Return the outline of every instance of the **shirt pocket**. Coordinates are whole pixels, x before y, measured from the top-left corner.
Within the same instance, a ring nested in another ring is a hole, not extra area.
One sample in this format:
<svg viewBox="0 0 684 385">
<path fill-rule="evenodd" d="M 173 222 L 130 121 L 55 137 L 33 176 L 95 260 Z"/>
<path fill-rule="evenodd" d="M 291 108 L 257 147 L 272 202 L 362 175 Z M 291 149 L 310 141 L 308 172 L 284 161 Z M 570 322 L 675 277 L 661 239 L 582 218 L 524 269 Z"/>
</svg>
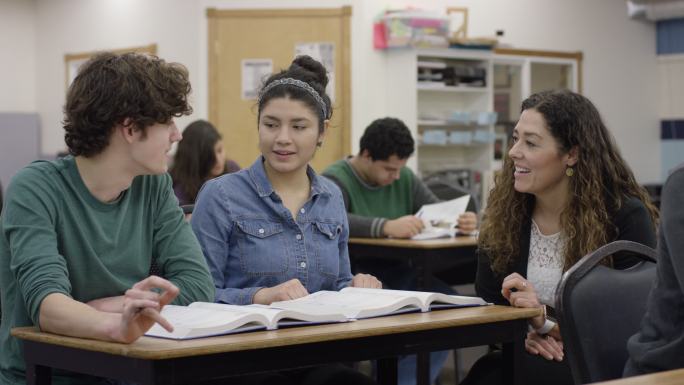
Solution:
<svg viewBox="0 0 684 385">
<path fill-rule="evenodd" d="M 236 223 L 239 230 L 238 244 L 239 250 L 240 264 L 243 272 L 250 275 L 265 276 L 272 276 L 281 275 L 287 272 L 288 268 L 288 248 L 285 244 L 282 224 L 264 220 L 243 220 Z"/>
<path fill-rule="evenodd" d="M 343 229 L 341 223 L 314 221 L 312 228 L 313 236 L 316 253 L 316 263 L 318 272 L 328 277 L 337 278 L 339 274 L 340 253 L 339 244 L 339 239 Z"/>
</svg>

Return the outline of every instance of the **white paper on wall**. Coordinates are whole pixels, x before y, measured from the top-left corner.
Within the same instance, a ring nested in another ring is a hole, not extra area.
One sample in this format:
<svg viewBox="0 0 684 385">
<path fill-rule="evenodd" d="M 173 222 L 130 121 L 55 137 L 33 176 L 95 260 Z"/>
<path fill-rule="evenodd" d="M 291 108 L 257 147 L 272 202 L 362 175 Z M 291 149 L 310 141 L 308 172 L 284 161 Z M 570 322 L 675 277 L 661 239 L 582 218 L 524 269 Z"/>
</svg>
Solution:
<svg viewBox="0 0 684 385">
<path fill-rule="evenodd" d="M 256 99 L 262 83 L 265 78 L 273 73 L 273 59 L 243 59 L 241 62 L 241 98 L 244 100 Z"/>
<path fill-rule="evenodd" d="M 326 88 L 326 92 L 330 98 L 334 105 L 335 97 L 335 46 L 333 42 L 304 42 L 295 44 L 294 55 L 296 57 L 302 55 L 308 55 L 322 63 L 328 73 L 329 81 Z"/>
</svg>

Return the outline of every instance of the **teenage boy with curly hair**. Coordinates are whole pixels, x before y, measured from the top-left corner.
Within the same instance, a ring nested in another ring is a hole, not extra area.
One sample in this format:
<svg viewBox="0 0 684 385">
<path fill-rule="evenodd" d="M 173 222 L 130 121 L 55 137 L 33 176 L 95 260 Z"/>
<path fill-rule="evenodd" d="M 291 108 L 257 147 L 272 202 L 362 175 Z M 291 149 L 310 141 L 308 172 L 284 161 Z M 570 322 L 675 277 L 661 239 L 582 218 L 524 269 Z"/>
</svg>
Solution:
<svg viewBox="0 0 684 385">
<path fill-rule="evenodd" d="M 134 342 L 157 321 L 168 329 L 173 328 L 159 313 L 168 303 L 185 304 L 195 301 L 213 301 L 213 284 L 200 248 L 175 199 L 167 169 L 167 151 L 182 137 L 172 118 L 192 113 L 186 97 L 191 90 L 186 67 L 151 56 L 132 53 L 123 54 L 101 53 L 84 64 L 68 91 L 64 113 L 65 140 L 71 154 L 55 161 L 36 161 L 20 171 L 9 186 L 0 227 L 0 288 L 3 318 L 0 327 L 0 384 L 23 384 L 26 379 L 21 343 L 9 334 L 12 327 L 36 325 L 49 333 L 127 343 Z M 54 376 L 57 384 L 98 383 L 105 380 L 55 370 Z M 148 276 L 153 258 L 166 278 Z"/>
</svg>

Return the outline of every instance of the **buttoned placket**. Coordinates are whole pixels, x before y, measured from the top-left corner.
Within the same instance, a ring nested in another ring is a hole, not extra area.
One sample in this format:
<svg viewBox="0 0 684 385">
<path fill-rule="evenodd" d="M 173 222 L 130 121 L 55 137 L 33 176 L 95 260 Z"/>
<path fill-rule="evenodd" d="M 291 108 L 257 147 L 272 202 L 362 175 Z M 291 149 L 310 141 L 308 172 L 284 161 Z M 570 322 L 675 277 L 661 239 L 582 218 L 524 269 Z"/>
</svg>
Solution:
<svg viewBox="0 0 684 385">
<path fill-rule="evenodd" d="M 297 218 L 293 218 L 292 213 L 284 207 L 282 200 L 275 193 L 276 201 L 285 209 L 281 211 L 281 215 L 286 222 L 292 223 L 297 230 L 295 235 L 294 248 L 295 266 L 298 278 L 304 287 L 306 287 L 308 282 L 308 272 L 309 262 L 306 244 L 305 234 L 300 223 L 308 223 L 307 207 L 312 202 L 312 198 L 306 201 L 303 206 L 298 212 Z"/>
<path fill-rule="evenodd" d="M 297 226 L 298 232 L 295 237 L 296 239 L 296 251 L 295 255 L 297 272 L 301 277 L 302 284 L 306 287 L 306 281 L 308 278 L 308 257 L 306 243 L 305 234 L 300 223 L 307 223 L 306 207 L 311 202 L 311 198 L 305 202 L 303 207 L 299 211 L 297 217 L 293 219 L 296 226 Z"/>
</svg>

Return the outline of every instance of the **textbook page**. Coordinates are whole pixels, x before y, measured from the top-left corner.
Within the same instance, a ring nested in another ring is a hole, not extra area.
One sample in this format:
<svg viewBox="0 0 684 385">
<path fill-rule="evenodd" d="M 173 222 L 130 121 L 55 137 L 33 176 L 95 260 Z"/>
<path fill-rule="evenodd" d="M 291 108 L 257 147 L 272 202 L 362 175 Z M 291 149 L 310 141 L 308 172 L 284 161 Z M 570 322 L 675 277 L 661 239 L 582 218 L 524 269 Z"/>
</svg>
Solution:
<svg viewBox="0 0 684 385">
<path fill-rule="evenodd" d="M 349 287 L 348 286 L 340 291 L 345 292 L 367 293 L 370 295 L 386 295 L 391 294 L 397 296 L 402 296 L 416 298 L 420 304 L 422 313 L 433 309 L 478 306 L 488 305 L 488 303 L 479 297 L 453 295 L 449 295 L 441 293 L 420 291 L 397 290 Z"/>
<path fill-rule="evenodd" d="M 271 304 L 271 307 L 296 310 L 307 312 L 314 311 L 314 309 L 319 309 L 319 311 L 331 311 L 336 310 L 343 313 L 347 318 L 352 319 L 368 318 L 373 317 L 392 314 L 396 314 L 421 310 L 421 305 L 419 299 L 394 294 L 394 293 L 363 292 L 343 291 L 320 291 L 301 298 L 287 301 L 275 302 Z"/>
<path fill-rule="evenodd" d="M 175 331 L 169 332 L 157 323 L 144 335 L 172 339 L 188 339 L 235 333 L 254 330 L 265 329 L 270 322 L 263 314 L 240 311 L 218 310 L 208 308 L 171 305 L 165 305 L 160 314 L 173 325 Z"/>
<path fill-rule="evenodd" d="M 457 219 L 461 214 L 465 213 L 470 199 L 470 195 L 466 195 L 457 199 L 431 204 L 423 205 L 415 215 L 422 220 L 425 225 L 424 231 L 411 238 L 415 240 L 453 237 L 456 233 L 455 227 Z"/>
<path fill-rule="evenodd" d="M 282 327 L 309 324 L 336 322 L 344 322 L 348 321 L 346 316 L 338 311 L 326 311 L 330 309 L 316 309 L 306 312 L 291 310 L 287 310 L 276 308 L 266 305 L 257 304 L 245 305 L 233 305 L 220 303 L 196 302 L 188 305 L 193 308 L 201 308 L 212 309 L 220 311 L 231 311 L 262 314 L 268 320 L 267 329 L 272 330 Z"/>
</svg>

